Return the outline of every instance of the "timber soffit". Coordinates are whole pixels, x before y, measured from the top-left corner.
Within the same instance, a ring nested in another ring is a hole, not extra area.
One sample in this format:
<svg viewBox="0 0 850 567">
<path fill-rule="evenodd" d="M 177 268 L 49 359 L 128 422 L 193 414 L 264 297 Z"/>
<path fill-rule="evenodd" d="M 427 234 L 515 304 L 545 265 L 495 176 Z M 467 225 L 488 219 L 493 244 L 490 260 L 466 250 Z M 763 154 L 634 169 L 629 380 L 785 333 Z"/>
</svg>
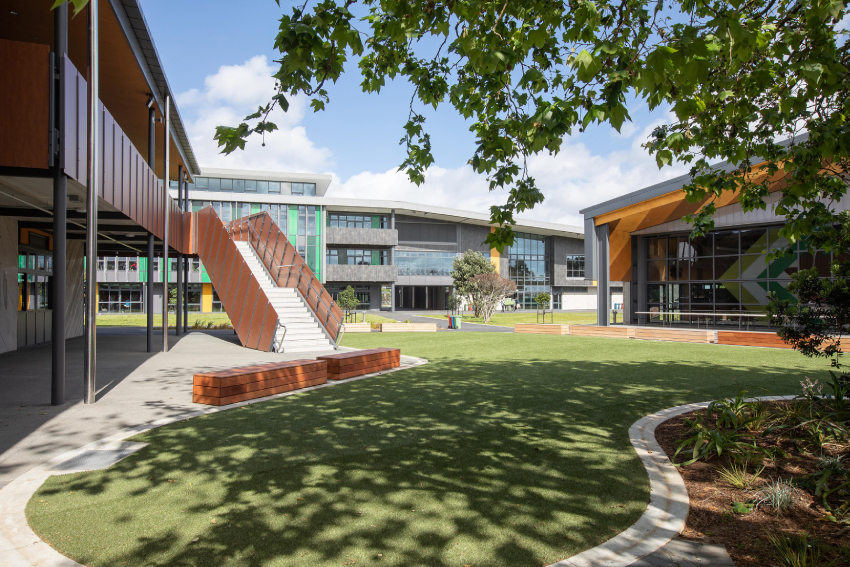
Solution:
<svg viewBox="0 0 850 567">
<path fill-rule="evenodd" d="M 180 143 L 175 144 L 184 162 L 190 169 L 191 175 L 200 175 L 201 171 L 186 133 L 173 93 L 170 88 L 151 34 L 141 7 L 137 0 L 109 0 L 115 12 L 140 66 L 153 93 L 159 108 L 163 108 L 165 96 L 170 94 L 172 107 L 171 122 L 172 136 Z"/>
<path fill-rule="evenodd" d="M 579 211 L 587 219 L 592 218 L 679 190 L 692 179 L 691 175 L 687 174 L 663 182 L 646 187 L 596 205 L 591 206 Z M 802 144 L 809 136 L 805 133 L 795 137 L 781 141 L 777 145 L 788 145 L 793 141 Z M 737 166 L 725 161 L 712 166 L 718 170 L 729 172 L 735 170 Z M 756 166 L 763 161 L 757 158 Z"/>
</svg>

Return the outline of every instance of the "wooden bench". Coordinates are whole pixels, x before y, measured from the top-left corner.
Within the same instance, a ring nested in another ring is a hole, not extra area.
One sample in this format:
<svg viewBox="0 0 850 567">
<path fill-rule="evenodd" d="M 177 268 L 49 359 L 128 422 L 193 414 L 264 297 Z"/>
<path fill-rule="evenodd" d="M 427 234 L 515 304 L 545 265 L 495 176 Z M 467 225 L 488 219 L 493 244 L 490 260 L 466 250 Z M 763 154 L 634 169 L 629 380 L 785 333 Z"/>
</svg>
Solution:
<svg viewBox="0 0 850 567">
<path fill-rule="evenodd" d="M 699 343 L 713 343 L 715 339 L 715 335 L 714 331 L 695 330 L 683 329 L 671 329 L 644 327 L 639 327 L 635 329 L 635 338 L 642 340 L 652 340 L 678 342 Z"/>
<path fill-rule="evenodd" d="M 313 360 L 298 360 L 292 361 L 237 368 L 215 372 L 195 374 L 193 380 L 193 402 L 210 405 L 221 406 L 313 386 L 326 383 L 328 376 L 328 365 L 325 361 Z"/>
<path fill-rule="evenodd" d="M 381 323 L 381 332 L 437 332 L 437 323 Z"/>
<path fill-rule="evenodd" d="M 747 332 L 717 331 L 717 340 L 718 344 L 774 348 L 783 348 L 788 349 L 792 348 L 790 344 L 785 343 L 776 333 L 764 332 Z"/>
<path fill-rule="evenodd" d="M 604 326 L 582 325 L 571 325 L 569 331 L 570 335 L 581 336 L 603 337 L 614 338 L 635 338 L 635 329 L 632 327 L 622 327 L 616 326 L 608 327 Z"/>
<path fill-rule="evenodd" d="M 563 335 L 570 335 L 570 325 L 554 324 L 514 324 L 514 332 L 521 334 L 540 334 Z"/>
<path fill-rule="evenodd" d="M 347 323 L 344 325 L 345 333 L 367 333 L 371 332 L 371 323 Z"/>
<path fill-rule="evenodd" d="M 379 348 L 378 349 L 364 350 L 321 356 L 316 359 L 327 363 L 327 377 L 332 380 L 339 380 L 400 367 L 400 349 Z"/>
</svg>

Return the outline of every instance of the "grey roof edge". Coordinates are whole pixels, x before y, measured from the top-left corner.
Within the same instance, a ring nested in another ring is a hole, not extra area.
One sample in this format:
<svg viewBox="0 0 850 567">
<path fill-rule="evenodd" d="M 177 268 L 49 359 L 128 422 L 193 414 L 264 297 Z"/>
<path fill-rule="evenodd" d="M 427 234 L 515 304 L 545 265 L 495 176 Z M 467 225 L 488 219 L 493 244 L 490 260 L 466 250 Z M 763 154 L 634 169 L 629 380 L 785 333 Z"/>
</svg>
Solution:
<svg viewBox="0 0 850 567">
<path fill-rule="evenodd" d="M 692 179 L 691 175 L 687 174 L 664 181 L 580 210 L 579 213 L 591 218 L 600 215 L 643 201 L 679 190 Z M 777 144 L 785 147 L 793 142 L 803 142 L 809 137 L 807 132 L 794 137 L 783 140 Z M 727 161 L 723 161 L 711 166 L 715 169 L 727 172 L 735 170 L 738 166 Z M 762 158 L 755 158 L 762 161 Z"/>
<path fill-rule="evenodd" d="M 162 70 L 163 66 L 159 57 L 152 34 L 146 20 L 141 6 L 137 0 L 108 0 L 114 12 L 159 108 L 163 110 L 166 95 L 171 95 L 171 107 L 172 111 L 170 129 L 172 137 L 183 161 L 187 166 L 192 176 L 199 175 L 201 171 L 190 143 L 172 92 L 166 76 Z M 137 10 L 147 38 L 141 36 L 141 30 L 137 30 L 132 24 L 127 8 L 131 8 Z M 143 48 L 141 41 L 150 41 L 150 48 Z M 145 53 L 146 49 L 153 50 L 153 56 Z M 159 87 L 159 83 L 164 83 L 164 90 Z"/>
</svg>

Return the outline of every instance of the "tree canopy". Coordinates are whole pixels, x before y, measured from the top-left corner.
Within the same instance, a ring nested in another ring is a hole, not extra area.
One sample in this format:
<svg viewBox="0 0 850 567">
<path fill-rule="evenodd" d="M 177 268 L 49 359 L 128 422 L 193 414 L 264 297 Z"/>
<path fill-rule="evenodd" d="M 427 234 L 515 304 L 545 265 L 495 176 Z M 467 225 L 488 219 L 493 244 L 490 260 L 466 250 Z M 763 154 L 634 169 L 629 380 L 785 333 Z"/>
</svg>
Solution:
<svg viewBox="0 0 850 567">
<path fill-rule="evenodd" d="M 690 164 L 693 181 L 684 188 L 691 200 L 706 203 L 692 218 L 696 234 L 711 228 L 715 197 L 736 190 L 746 210 L 763 208 L 772 182 L 784 191 L 777 211 L 788 219 L 784 234 L 793 242 L 806 233 L 817 233 L 811 244 L 830 247 L 837 217 L 830 205 L 847 190 L 839 175 L 847 169 L 850 153 L 848 68 L 850 44 L 838 24 L 846 13 L 844 0 L 495 0 L 428 0 L 416 3 L 398 0 L 307 0 L 284 13 L 273 46 L 279 53 L 276 90 L 265 105 L 237 126 L 219 126 L 215 136 L 225 154 L 244 147 L 248 137 L 277 129 L 267 118 L 275 104 L 287 109 L 290 96 L 309 95 L 317 112 L 330 103 L 330 85 L 356 65 L 364 92 L 377 93 L 392 79 L 402 78 L 412 85 L 411 108 L 402 128 L 406 157 L 400 167 L 418 184 L 434 160 L 422 108 L 450 104 L 460 115 L 471 120 L 477 147 L 468 161 L 475 171 L 488 176 L 490 189 L 507 189 L 507 204 L 491 207 L 491 221 L 500 227 L 486 239 L 499 250 L 513 240 L 514 215 L 538 204 L 545 198 L 526 165 L 528 156 L 541 152 L 558 153 L 564 137 L 602 123 L 618 130 L 629 119 L 628 104 L 644 102 L 652 109 L 670 109 L 675 119 L 655 130 L 645 146 L 661 167 L 677 162 Z M 710 167 L 719 160 L 729 160 L 732 171 Z"/>
</svg>

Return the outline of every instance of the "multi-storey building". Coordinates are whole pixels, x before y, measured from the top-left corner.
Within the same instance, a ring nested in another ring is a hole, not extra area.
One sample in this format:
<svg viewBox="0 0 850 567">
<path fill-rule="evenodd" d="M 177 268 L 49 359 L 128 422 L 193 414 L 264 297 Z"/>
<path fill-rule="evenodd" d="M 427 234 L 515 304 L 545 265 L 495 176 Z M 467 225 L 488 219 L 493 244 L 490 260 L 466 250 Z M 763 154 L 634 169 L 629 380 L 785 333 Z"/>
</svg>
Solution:
<svg viewBox="0 0 850 567">
<path fill-rule="evenodd" d="M 595 306 L 595 288 L 585 281 L 582 230 L 577 227 L 538 221 L 519 221 L 516 242 L 500 254 L 483 243 L 491 229 L 487 214 L 397 201 L 334 198 L 329 192 L 332 177 L 325 175 L 231 170 L 204 168 L 187 190 L 193 212 L 210 205 L 224 222 L 267 211 L 333 296 L 351 284 L 361 301 L 362 309 L 443 309 L 452 287 L 452 262 L 456 255 L 471 249 L 488 257 L 498 272 L 518 283 L 518 303 L 525 308 L 533 308 L 533 297 L 542 291 L 551 292 L 555 309 L 586 309 Z M 101 259 L 99 276 L 101 312 L 143 311 L 144 259 L 120 257 Z M 222 311 L 221 304 L 203 265 L 194 259 L 189 270 L 189 309 L 200 312 Z M 160 268 L 158 261 L 155 267 L 155 297 L 161 297 Z M 176 198 L 177 186 L 172 182 L 172 193 Z M 154 300 L 155 310 L 162 303 Z M 176 272 L 168 280 L 175 282 Z"/>
</svg>

